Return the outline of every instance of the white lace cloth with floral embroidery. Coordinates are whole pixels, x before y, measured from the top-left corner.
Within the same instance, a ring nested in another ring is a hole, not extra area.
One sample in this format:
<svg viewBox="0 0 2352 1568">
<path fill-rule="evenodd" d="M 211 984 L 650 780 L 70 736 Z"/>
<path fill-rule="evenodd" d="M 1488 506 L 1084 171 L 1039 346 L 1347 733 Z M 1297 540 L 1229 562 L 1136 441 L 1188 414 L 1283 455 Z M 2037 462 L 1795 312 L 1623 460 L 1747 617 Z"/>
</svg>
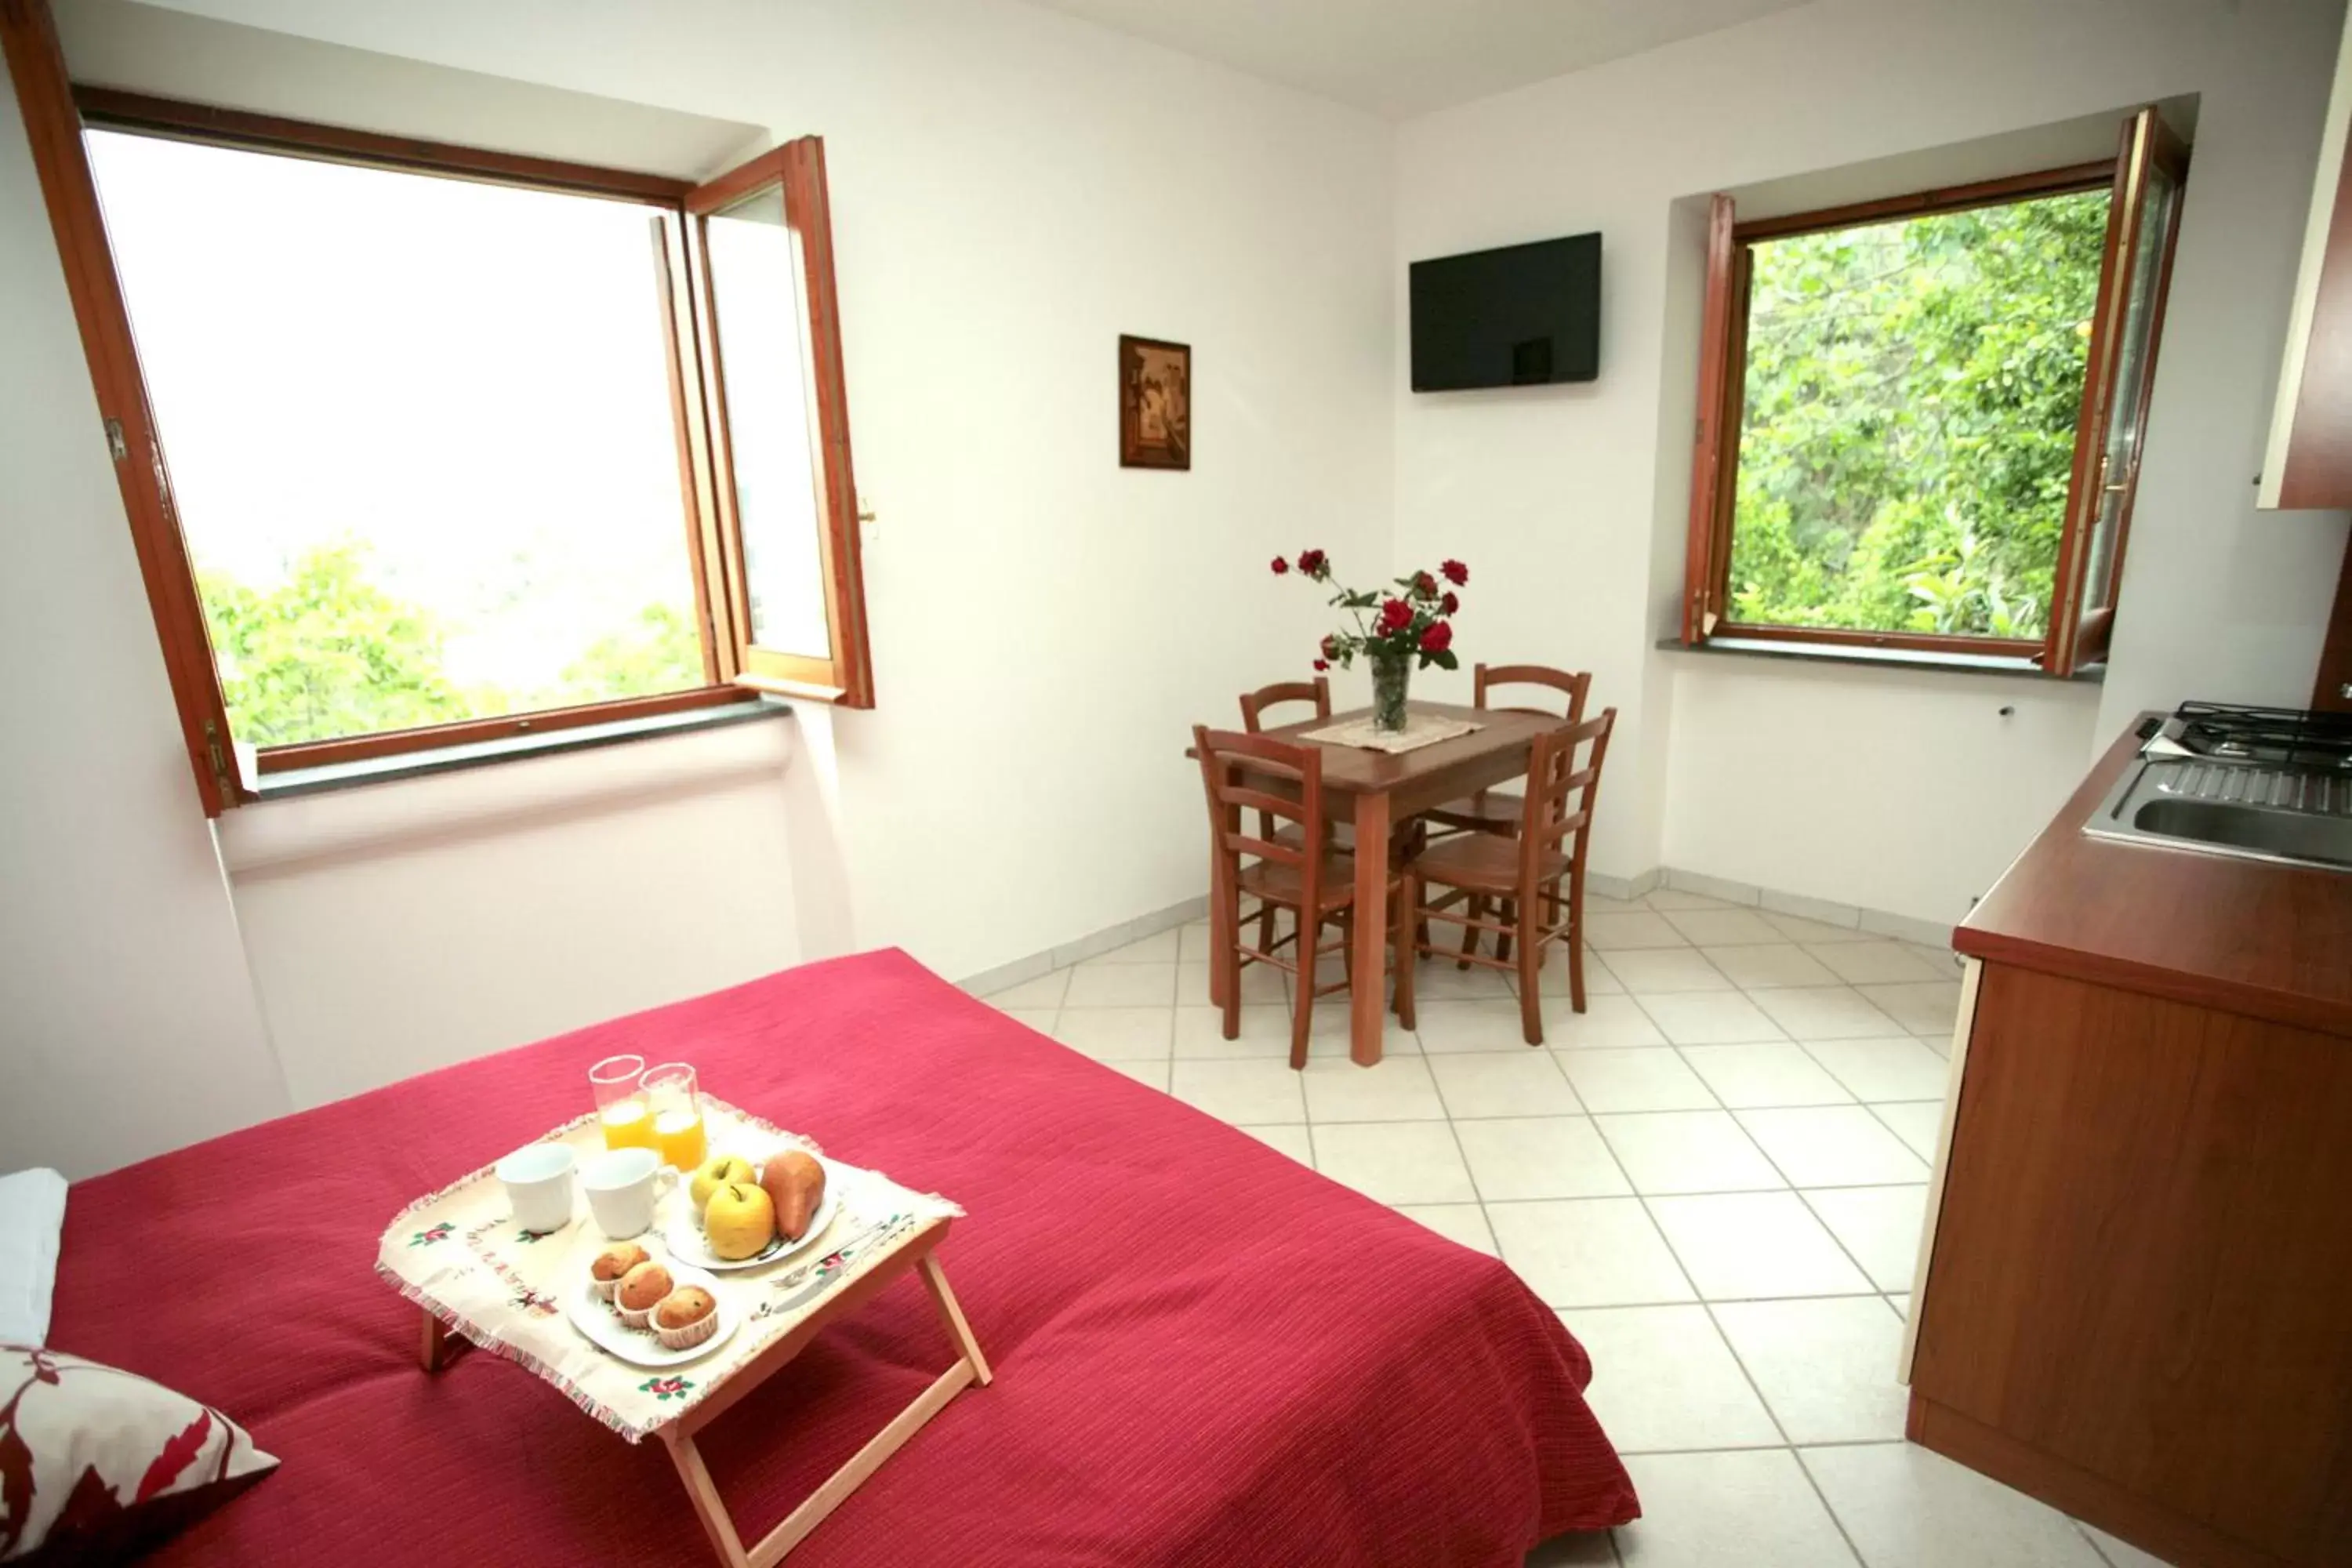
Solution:
<svg viewBox="0 0 2352 1568">
<path fill-rule="evenodd" d="M 1479 722 L 1408 710 L 1405 728 L 1401 733 L 1378 731 L 1370 716 L 1301 733 L 1298 741 L 1374 750 L 1393 754 L 1409 752 L 1470 733 L 1482 727 Z"/>
<path fill-rule="evenodd" d="M 872 1269 L 929 1221 L 962 1215 L 951 1201 L 904 1188 L 885 1175 L 827 1157 L 835 1214 L 819 1241 L 768 1266 L 719 1276 L 721 1300 L 742 1315 L 742 1326 L 706 1356 L 667 1371 L 652 1372 L 620 1360 L 593 1343 L 571 1321 L 562 1302 L 580 1287 L 595 1255 L 610 1244 L 577 1198 L 572 1223 L 541 1236 L 517 1230 L 502 1185 L 488 1166 L 412 1205 L 396 1217 L 381 1240 L 376 1269 L 406 1296 L 477 1344 L 529 1367 L 633 1444 L 676 1419 L 785 1333 L 817 1311 L 838 1286 Z M 793 1146 L 818 1151 L 811 1142 L 705 1096 L 706 1131 L 712 1151 L 739 1151 L 756 1161 Z M 552 1131 L 542 1140 L 567 1142 L 586 1161 L 603 1151 L 600 1127 L 590 1114 Z M 663 1218 L 636 1241 L 658 1260 L 667 1256 L 661 1238 L 670 1205 L 688 1202 L 682 1183 L 661 1199 Z"/>
</svg>

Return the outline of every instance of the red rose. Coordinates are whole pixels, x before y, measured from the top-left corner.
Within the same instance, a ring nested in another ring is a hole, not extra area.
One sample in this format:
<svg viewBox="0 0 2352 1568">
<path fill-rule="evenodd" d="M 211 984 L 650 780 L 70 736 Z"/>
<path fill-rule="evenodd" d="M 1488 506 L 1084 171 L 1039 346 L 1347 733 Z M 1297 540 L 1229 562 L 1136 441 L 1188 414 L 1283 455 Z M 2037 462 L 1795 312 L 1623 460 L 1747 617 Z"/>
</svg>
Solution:
<svg viewBox="0 0 2352 1568">
<path fill-rule="evenodd" d="M 1416 573 L 1412 592 L 1418 597 L 1424 599 L 1433 598 L 1438 591 L 1435 578 L 1426 572 Z"/>
<path fill-rule="evenodd" d="M 1337 657 L 1338 651 L 1336 636 L 1328 635 L 1321 640 L 1319 650 L 1323 658 L 1328 660 Z"/>
<path fill-rule="evenodd" d="M 1301 552 L 1297 560 L 1297 565 L 1300 572 L 1312 577 L 1320 578 L 1327 569 L 1328 559 L 1325 552 L 1319 549 L 1311 549 Z"/>
<path fill-rule="evenodd" d="M 1290 566 L 1286 560 L 1281 557 L 1276 557 L 1271 563 L 1271 570 L 1276 575 L 1285 574 L 1289 572 Z"/>
<path fill-rule="evenodd" d="M 1385 635 L 1398 632 L 1409 626 L 1414 617 L 1414 611 L 1409 604 L 1401 599 L 1390 598 L 1382 605 L 1379 624 L 1381 632 Z"/>
<path fill-rule="evenodd" d="M 1450 647 L 1452 634 L 1450 624 L 1438 620 L 1423 629 L 1420 641 L 1420 650 L 1426 655 L 1444 652 Z"/>
<path fill-rule="evenodd" d="M 1326 659 L 1318 658 L 1314 660 L 1312 667 L 1316 671 L 1320 672 L 1328 671 L 1330 667 Z"/>
<path fill-rule="evenodd" d="M 1459 606 L 1458 595 L 1448 590 L 1442 597 L 1439 606 L 1441 615 L 1450 616 L 1457 611 Z"/>
<path fill-rule="evenodd" d="M 1466 585 L 1469 575 L 1467 566 L 1456 560 L 1448 560 L 1442 563 L 1440 571 L 1447 581 L 1456 586 Z"/>
</svg>

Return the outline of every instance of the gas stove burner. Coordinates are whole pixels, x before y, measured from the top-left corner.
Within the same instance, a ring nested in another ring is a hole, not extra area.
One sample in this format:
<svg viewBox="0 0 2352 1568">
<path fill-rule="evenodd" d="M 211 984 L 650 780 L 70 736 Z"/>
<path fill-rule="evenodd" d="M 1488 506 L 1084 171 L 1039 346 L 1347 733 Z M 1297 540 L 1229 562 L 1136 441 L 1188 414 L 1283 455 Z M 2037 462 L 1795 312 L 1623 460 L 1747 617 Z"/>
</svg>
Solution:
<svg viewBox="0 0 2352 1568">
<path fill-rule="evenodd" d="M 2352 770 L 2352 714 L 2325 712 L 2203 702 L 2187 702 L 2161 725 L 2161 733 L 2186 751 L 2222 760 L 2265 763 L 2313 768 Z"/>
</svg>

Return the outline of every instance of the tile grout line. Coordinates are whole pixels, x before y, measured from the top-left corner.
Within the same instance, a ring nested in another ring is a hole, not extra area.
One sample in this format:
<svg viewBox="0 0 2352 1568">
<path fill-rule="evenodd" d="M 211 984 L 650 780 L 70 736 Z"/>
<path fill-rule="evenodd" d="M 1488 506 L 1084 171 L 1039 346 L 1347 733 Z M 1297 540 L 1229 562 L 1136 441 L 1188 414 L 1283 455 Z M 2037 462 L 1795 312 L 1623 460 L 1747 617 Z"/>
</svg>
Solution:
<svg viewBox="0 0 2352 1568">
<path fill-rule="evenodd" d="M 1821 1504 L 1857 1564 L 1867 1565 L 1869 1561 L 1853 1539 L 1843 1521 L 1832 1503 L 1808 1464 L 1802 1448 L 1792 1448 L 1792 1456 L 1809 1487 Z"/>
<path fill-rule="evenodd" d="M 1858 1564 L 1867 1564 L 1867 1560 L 1848 1531 L 1845 1525 L 1804 1462 L 1803 1456 L 1777 1411 L 1764 1393 L 1732 1337 L 1727 1331 L 1713 1302 L 1701 1302 L 1710 1324 L 1731 1356 L 1743 1379 L 1783 1441 L 1786 1449 Z M 1822 1446 L 1864 1446 L 1841 1444 Z"/>
<path fill-rule="evenodd" d="M 1804 1190 L 1789 1178 L 1787 1171 L 1740 1123 L 1741 1132 L 1788 1185 L 1786 1189 L 1797 1196 L 1801 1209 L 1831 1239 L 1841 1254 L 1874 1294 L 1879 1291 L 1878 1282 L 1823 1216 L 1804 1196 Z"/>
</svg>

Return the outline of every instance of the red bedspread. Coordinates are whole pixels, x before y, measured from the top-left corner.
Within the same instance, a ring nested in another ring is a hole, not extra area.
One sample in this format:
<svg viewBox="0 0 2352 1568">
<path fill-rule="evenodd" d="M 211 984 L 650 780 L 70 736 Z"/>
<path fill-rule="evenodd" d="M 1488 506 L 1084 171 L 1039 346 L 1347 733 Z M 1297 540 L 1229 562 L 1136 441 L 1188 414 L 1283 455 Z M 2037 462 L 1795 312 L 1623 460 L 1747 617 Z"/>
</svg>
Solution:
<svg viewBox="0 0 2352 1568">
<path fill-rule="evenodd" d="M 873 1564 L 1511 1564 L 1549 1534 L 1627 1521 L 1637 1510 L 1629 1479 L 1580 1395 L 1591 1372 L 1582 1350 L 1512 1273 L 965 997 L 898 952 L 821 963 L 421 1078 L 163 1156 L 72 1188 L 51 1342 L 156 1378 L 241 1418 L 283 1467 L 165 1549 L 167 1562 L 661 1564 L 711 1560 L 663 1449 L 626 1445 L 520 1366 L 475 1352 L 434 1376 L 417 1367 L 418 1312 L 373 1273 L 375 1240 L 399 1207 L 583 1110 L 585 1066 L 615 1050 L 694 1060 L 710 1091 L 968 1209 L 940 1254 L 998 1379 L 959 1396 L 792 1555 L 793 1568 Z M 919 1286 L 909 1279 L 841 1326 L 706 1433 L 703 1448 L 747 1538 L 763 1532 L 948 1363 L 952 1354 Z"/>
</svg>

